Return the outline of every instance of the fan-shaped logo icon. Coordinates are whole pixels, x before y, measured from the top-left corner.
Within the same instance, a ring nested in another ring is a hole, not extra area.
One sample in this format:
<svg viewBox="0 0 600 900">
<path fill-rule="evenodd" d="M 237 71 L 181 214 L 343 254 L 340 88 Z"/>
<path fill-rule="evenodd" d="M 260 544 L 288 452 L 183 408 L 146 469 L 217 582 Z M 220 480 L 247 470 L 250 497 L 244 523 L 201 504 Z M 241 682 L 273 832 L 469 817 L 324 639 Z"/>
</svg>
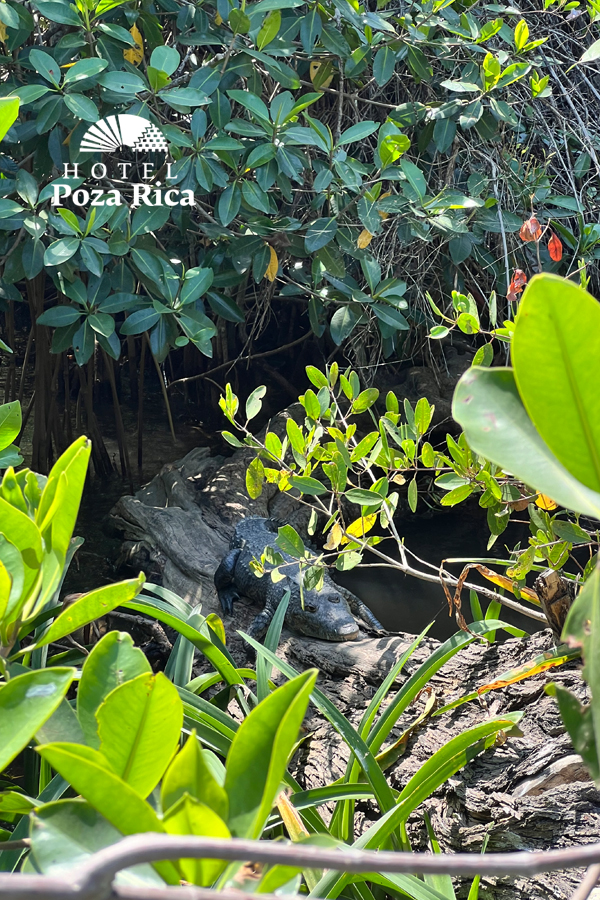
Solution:
<svg viewBox="0 0 600 900">
<path fill-rule="evenodd" d="M 168 147 L 167 142 L 157 126 L 142 117 L 130 114 L 118 114 L 101 119 L 90 127 L 83 136 L 80 147 L 81 152 L 113 152 L 122 147 L 127 147 L 142 153 L 153 152 L 168 153 Z"/>
</svg>

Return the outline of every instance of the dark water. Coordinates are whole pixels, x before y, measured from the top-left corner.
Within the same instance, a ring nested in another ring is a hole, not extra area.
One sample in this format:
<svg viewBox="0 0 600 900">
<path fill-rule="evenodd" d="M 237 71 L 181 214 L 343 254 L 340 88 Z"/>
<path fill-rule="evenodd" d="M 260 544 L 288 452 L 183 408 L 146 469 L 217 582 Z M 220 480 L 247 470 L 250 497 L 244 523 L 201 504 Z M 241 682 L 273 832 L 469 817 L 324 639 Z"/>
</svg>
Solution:
<svg viewBox="0 0 600 900">
<path fill-rule="evenodd" d="M 442 641 L 456 632 L 457 628 L 454 618 L 448 615 L 448 604 L 441 586 L 411 577 L 389 568 L 372 568 L 365 566 L 337 575 L 336 579 L 359 596 L 370 608 L 387 629 L 419 633 L 434 619 L 434 623 L 430 635 Z M 488 531 L 485 514 L 478 506 L 465 505 L 451 510 L 432 512 L 428 517 L 407 513 L 397 525 L 400 536 L 405 538 L 405 546 L 422 559 L 438 567 L 443 560 L 454 558 L 507 558 L 505 544 L 513 548 L 519 540 L 522 546 L 527 546 L 528 526 L 515 523 L 510 525 L 491 550 L 487 550 Z M 528 632 L 540 630 L 543 626 L 534 620 L 504 608 L 499 618 Z M 398 552 L 393 542 L 389 541 L 379 545 L 388 555 L 398 559 Z M 469 590 L 463 591 L 463 610 L 466 619 L 470 622 Z M 447 570 L 458 577 L 465 562 L 446 565 Z M 468 581 L 478 584 L 487 584 L 477 572 L 470 572 Z M 483 610 L 488 606 L 485 598 L 480 597 Z M 378 562 L 372 554 L 365 562 Z M 415 568 L 420 567 L 411 560 Z"/>
</svg>

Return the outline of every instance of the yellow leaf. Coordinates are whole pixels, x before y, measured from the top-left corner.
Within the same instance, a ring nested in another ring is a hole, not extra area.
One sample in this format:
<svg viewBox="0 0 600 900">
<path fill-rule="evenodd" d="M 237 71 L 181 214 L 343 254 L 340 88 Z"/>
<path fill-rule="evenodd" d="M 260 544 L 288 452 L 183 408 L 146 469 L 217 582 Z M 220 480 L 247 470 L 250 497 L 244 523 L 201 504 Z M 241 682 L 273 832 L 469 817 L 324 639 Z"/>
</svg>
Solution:
<svg viewBox="0 0 600 900">
<path fill-rule="evenodd" d="M 0 41 L 5 42 L 5 41 L 7 37 L 7 29 L 6 25 L 2 22 L 0 20 Z"/>
<path fill-rule="evenodd" d="M 362 538 L 374 525 L 377 519 L 377 514 L 375 513 L 355 520 L 347 528 L 345 533 L 349 536 L 344 536 L 341 541 L 341 545 L 348 543 L 351 537 L 358 538 Z"/>
<path fill-rule="evenodd" d="M 270 255 L 270 260 L 266 270 L 265 275 L 268 281 L 273 282 L 276 277 L 279 265 L 278 257 L 273 247 L 269 245 Z"/>
<path fill-rule="evenodd" d="M 309 833 L 306 828 L 297 810 L 293 807 L 285 793 L 281 792 L 275 801 L 282 819 L 290 836 L 293 841 L 299 841 L 306 837 L 309 837 Z"/>
<path fill-rule="evenodd" d="M 405 484 L 406 480 L 405 476 L 400 472 L 397 472 L 392 476 L 391 481 L 394 483 L 401 485 Z"/>
<path fill-rule="evenodd" d="M 573 654 L 560 655 L 557 653 L 547 652 L 538 656 L 533 660 L 526 663 L 502 675 L 494 681 L 477 688 L 477 694 L 481 695 L 486 692 L 504 687 L 516 682 L 539 674 L 553 667 L 559 666 L 573 658 Z"/>
<path fill-rule="evenodd" d="M 226 635 L 223 623 L 220 617 L 214 613 L 210 613 L 206 618 L 206 623 L 219 638 L 224 645 L 226 644 Z"/>
<path fill-rule="evenodd" d="M 310 64 L 310 77 L 313 82 L 315 78 L 321 67 L 322 63 L 318 61 L 313 60 Z M 319 91 L 329 87 L 333 79 L 333 73 L 321 84 L 319 86 Z"/>
<path fill-rule="evenodd" d="M 215 25 L 220 26 L 223 22 L 223 20 L 219 12 L 217 12 L 215 16 Z"/>
<path fill-rule="evenodd" d="M 360 234 L 357 241 L 357 247 L 360 249 L 364 249 L 369 246 L 373 236 L 367 229 L 363 229 Z"/>
<path fill-rule="evenodd" d="M 333 550 L 337 548 L 340 544 L 342 540 L 343 536 L 341 526 L 337 523 L 335 523 L 329 533 L 327 541 L 323 548 L 326 550 Z"/>
<path fill-rule="evenodd" d="M 144 55 L 143 38 L 135 23 L 130 30 L 130 33 L 135 41 L 136 47 L 128 49 L 123 51 L 123 56 L 126 61 L 136 66 L 137 66 L 143 61 Z"/>
<path fill-rule="evenodd" d="M 538 507 L 544 510 L 549 511 L 553 510 L 557 508 L 557 503 L 547 496 L 543 494 L 539 494 L 535 502 Z"/>
</svg>

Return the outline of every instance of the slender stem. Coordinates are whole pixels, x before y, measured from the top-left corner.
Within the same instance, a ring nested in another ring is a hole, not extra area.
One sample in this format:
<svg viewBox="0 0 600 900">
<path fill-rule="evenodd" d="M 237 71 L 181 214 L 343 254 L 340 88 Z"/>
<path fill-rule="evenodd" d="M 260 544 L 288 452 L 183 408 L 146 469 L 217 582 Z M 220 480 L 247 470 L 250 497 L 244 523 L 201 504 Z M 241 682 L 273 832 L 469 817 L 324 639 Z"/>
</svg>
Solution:
<svg viewBox="0 0 600 900">
<path fill-rule="evenodd" d="M 174 442 L 176 442 L 176 438 L 174 426 L 165 380 L 164 374 L 158 361 L 150 349 L 152 357 L 157 373 L 159 380 L 168 418 L 171 434 Z M 146 340 L 148 340 L 147 333 L 143 333 L 146 335 Z"/>
</svg>

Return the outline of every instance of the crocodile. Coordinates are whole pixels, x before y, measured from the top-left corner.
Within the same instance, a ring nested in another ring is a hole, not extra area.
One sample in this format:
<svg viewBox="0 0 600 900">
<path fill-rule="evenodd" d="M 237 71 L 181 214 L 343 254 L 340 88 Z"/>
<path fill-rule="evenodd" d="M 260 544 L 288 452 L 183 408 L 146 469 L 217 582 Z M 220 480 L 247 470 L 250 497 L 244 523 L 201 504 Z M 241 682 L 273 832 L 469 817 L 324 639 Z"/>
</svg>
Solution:
<svg viewBox="0 0 600 900">
<path fill-rule="evenodd" d="M 351 641 L 359 636 L 359 618 L 367 630 L 380 634 L 388 633 L 362 601 L 347 589 L 335 583 L 325 569 L 321 590 L 305 588 L 301 597 L 298 562 L 282 551 L 275 543 L 277 535 L 270 520 L 258 517 L 247 517 L 237 524 L 229 551 L 215 572 L 214 581 L 223 612 L 232 616 L 234 602 L 243 596 L 264 606 L 248 630 L 251 636 L 262 640 L 279 604 L 288 589 L 291 593 L 284 623 L 300 634 L 329 641 Z M 274 583 L 270 577 L 259 578 L 253 572 L 250 564 L 253 559 L 259 559 L 267 546 L 281 554 L 285 562 L 281 567 L 282 580 Z"/>
</svg>

